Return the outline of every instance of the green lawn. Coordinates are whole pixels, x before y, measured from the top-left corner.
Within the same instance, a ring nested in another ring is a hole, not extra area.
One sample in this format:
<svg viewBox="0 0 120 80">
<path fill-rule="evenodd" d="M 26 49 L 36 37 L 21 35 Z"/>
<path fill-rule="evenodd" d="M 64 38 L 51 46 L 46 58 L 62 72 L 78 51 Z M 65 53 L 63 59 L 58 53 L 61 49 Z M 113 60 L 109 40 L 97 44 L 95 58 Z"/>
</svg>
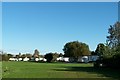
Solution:
<svg viewBox="0 0 120 80">
<path fill-rule="evenodd" d="M 114 71 L 116 70 L 106 69 L 97 69 L 93 68 L 93 65 L 92 64 L 88 64 L 74 63 L 43 63 L 27 62 L 3 62 L 2 65 L 2 77 L 5 78 L 106 78 L 119 79 L 119 76 L 120 72 Z"/>
</svg>

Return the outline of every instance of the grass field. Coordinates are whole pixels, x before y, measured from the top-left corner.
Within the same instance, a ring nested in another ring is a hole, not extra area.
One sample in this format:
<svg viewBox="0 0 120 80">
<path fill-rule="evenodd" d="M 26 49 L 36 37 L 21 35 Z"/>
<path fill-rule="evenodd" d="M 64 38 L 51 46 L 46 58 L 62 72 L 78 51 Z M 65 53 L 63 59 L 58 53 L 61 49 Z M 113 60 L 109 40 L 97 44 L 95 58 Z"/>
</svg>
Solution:
<svg viewBox="0 0 120 80">
<path fill-rule="evenodd" d="M 114 71 L 116 70 L 106 69 L 108 68 L 104 69 L 97 69 L 93 68 L 93 65 L 92 64 L 88 64 L 72 63 L 43 63 L 27 62 L 3 62 L 2 65 L 2 77 L 5 78 L 105 78 L 120 79 L 119 76 L 120 72 Z"/>
</svg>

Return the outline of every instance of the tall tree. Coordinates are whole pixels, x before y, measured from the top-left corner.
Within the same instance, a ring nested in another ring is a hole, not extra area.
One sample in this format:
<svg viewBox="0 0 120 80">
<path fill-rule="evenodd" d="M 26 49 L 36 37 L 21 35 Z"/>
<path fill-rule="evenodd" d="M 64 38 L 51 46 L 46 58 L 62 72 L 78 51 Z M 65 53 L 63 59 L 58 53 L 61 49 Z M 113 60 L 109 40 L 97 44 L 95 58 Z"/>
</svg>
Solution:
<svg viewBox="0 0 120 80">
<path fill-rule="evenodd" d="M 111 24 L 110 27 L 108 30 L 109 36 L 107 36 L 107 41 L 108 45 L 112 48 L 115 48 L 120 45 L 120 22 L 116 22 L 113 26 Z"/>
<path fill-rule="evenodd" d="M 19 59 L 21 57 L 21 53 L 19 51 Z"/>
<path fill-rule="evenodd" d="M 39 56 L 39 51 L 36 49 L 35 48 L 33 56 L 34 58 L 38 58 Z"/>
<path fill-rule="evenodd" d="M 2 61 L 2 54 L 0 54 L 0 61 Z"/>
<path fill-rule="evenodd" d="M 71 42 L 66 43 L 63 49 L 64 53 L 65 53 L 64 56 L 77 58 L 84 55 L 90 55 L 90 53 L 89 46 L 86 44 L 81 42 L 75 41 Z"/>
<path fill-rule="evenodd" d="M 2 56 L 2 61 L 8 61 L 9 59 L 8 55 L 6 54 L 8 53 L 3 53 Z"/>
<path fill-rule="evenodd" d="M 112 55 L 120 54 L 120 22 L 116 22 L 113 26 L 111 24 L 110 27 L 108 30 L 109 36 L 107 36 L 107 43 L 108 45 L 111 49 Z"/>
</svg>

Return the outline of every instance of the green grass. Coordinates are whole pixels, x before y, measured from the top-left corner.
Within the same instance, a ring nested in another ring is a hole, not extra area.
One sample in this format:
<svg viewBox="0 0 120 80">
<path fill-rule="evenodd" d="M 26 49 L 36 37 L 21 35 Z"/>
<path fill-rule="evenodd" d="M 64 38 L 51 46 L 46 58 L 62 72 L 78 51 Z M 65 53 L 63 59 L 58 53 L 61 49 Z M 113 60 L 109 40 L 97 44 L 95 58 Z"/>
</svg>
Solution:
<svg viewBox="0 0 120 80">
<path fill-rule="evenodd" d="M 72 63 L 42 63 L 26 62 L 3 62 L 2 65 L 2 77 L 5 78 L 106 78 L 119 79 L 119 75 L 120 73 L 115 70 L 107 69 L 108 68 L 104 69 L 97 69 L 93 68 L 93 65 L 92 64 L 88 64 Z"/>
</svg>

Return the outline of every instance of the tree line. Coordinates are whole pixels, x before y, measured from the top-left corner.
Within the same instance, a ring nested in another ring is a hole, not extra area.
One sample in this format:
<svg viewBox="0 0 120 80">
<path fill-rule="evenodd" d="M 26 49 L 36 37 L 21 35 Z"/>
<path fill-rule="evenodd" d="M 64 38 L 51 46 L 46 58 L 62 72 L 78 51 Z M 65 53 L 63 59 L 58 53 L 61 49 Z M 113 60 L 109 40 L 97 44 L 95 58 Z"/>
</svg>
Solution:
<svg viewBox="0 0 120 80">
<path fill-rule="evenodd" d="M 106 36 L 106 42 L 104 43 L 99 43 L 97 46 L 96 50 L 94 51 L 90 51 L 89 49 L 89 45 L 88 45 L 85 43 L 77 41 L 72 41 L 65 44 L 63 48 L 64 54 L 60 53 L 61 54 L 57 53 L 55 53 L 49 52 L 51 53 L 47 53 L 44 55 L 40 55 L 40 53 L 37 49 L 35 50 L 33 55 L 29 54 L 24 54 L 22 56 L 20 52 L 19 55 L 16 55 L 16 57 L 22 57 L 22 58 L 26 57 L 26 56 L 31 58 L 32 57 L 36 58 L 37 57 L 43 57 L 47 59 L 47 62 L 52 62 L 56 61 L 56 58 L 61 56 L 68 57 L 72 57 L 76 59 L 78 59 L 79 56 L 90 55 L 97 55 L 99 56 L 99 60 L 96 63 L 97 65 L 101 63 L 102 63 L 106 66 L 111 66 L 113 67 L 118 66 L 119 62 L 120 64 L 120 22 L 116 22 L 114 25 L 110 25 L 109 29 L 108 30 L 108 34 L 110 35 Z M 1 54 L 0 57 L 1 55 L 3 60 L 9 60 L 7 59 L 13 55 L 10 54 Z"/>
</svg>

